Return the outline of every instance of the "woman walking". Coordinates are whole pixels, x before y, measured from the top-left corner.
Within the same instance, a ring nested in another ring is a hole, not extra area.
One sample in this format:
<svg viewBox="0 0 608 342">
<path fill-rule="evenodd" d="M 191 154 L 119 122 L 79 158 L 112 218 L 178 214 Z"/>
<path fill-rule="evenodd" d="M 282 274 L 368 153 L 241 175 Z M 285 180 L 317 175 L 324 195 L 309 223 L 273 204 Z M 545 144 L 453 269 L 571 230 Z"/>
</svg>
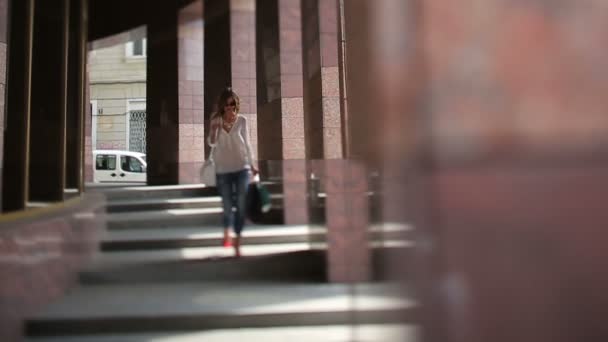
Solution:
<svg viewBox="0 0 608 342">
<path fill-rule="evenodd" d="M 238 114 L 240 107 L 240 100 L 236 93 L 230 88 L 225 88 L 219 96 L 217 104 L 217 112 L 213 114 L 210 124 L 210 132 L 207 144 L 214 148 L 213 157 L 216 169 L 216 186 L 222 199 L 223 209 L 223 222 L 224 232 L 223 245 L 227 247 L 233 245 L 235 252 L 235 256 L 240 257 L 241 234 L 245 223 L 245 212 L 246 194 L 250 178 L 250 171 L 255 175 L 258 171 L 254 164 L 253 154 L 251 149 L 246 117 Z M 233 240 L 231 236 L 231 229 L 235 235 Z"/>
</svg>

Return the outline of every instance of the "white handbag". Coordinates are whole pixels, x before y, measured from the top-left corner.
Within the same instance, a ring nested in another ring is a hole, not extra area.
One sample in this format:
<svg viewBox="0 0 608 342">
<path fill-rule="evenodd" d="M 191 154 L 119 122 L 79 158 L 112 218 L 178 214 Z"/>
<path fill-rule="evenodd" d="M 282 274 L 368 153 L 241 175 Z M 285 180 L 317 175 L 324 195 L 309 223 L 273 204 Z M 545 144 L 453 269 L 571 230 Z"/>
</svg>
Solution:
<svg viewBox="0 0 608 342">
<path fill-rule="evenodd" d="M 210 152 L 209 157 L 203 164 L 200 171 L 200 181 L 207 186 L 216 186 L 216 169 L 215 164 L 213 158 L 214 146 Z"/>
</svg>

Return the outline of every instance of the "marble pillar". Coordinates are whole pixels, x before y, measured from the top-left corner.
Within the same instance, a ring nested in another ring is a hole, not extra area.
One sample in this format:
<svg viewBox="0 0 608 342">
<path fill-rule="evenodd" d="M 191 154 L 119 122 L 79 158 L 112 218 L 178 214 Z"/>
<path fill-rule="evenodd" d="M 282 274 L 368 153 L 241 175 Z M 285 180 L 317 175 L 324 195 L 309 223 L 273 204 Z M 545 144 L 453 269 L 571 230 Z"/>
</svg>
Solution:
<svg viewBox="0 0 608 342">
<path fill-rule="evenodd" d="M 66 149 L 66 129 L 68 54 L 69 10 L 70 0 L 35 1 L 32 66 L 31 117 L 29 137 L 30 142 L 29 151 L 29 201 L 37 202 L 62 201 L 64 197 L 65 181 Z"/>
</svg>

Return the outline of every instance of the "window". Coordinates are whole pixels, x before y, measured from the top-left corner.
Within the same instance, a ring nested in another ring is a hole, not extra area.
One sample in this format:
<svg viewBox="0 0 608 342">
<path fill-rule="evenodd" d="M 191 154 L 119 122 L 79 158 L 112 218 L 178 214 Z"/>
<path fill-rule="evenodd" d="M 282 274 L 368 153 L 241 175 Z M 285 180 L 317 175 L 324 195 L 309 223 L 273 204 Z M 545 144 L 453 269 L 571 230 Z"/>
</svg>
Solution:
<svg viewBox="0 0 608 342">
<path fill-rule="evenodd" d="M 134 41 L 131 41 L 126 44 L 126 56 L 129 57 L 146 57 L 147 53 L 146 54 L 147 46 L 147 40 L 148 39 L 144 38 L 143 39 L 139 39 Z"/>
<path fill-rule="evenodd" d="M 96 156 L 96 170 L 115 170 L 116 168 L 116 155 L 111 155 L 101 154 Z"/>
<path fill-rule="evenodd" d="M 127 102 L 126 136 L 126 150 L 144 153 L 146 152 L 146 98 L 140 99 L 128 99 Z"/>
<path fill-rule="evenodd" d="M 135 157 L 127 156 L 121 156 L 121 167 L 123 171 L 132 172 L 142 173 L 144 172 L 142 163 L 136 158 Z"/>
<path fill-rule="evenodd" d="M 91 135 L 92 144 L 93 150 L 97 149 L 97 121 L 99 113 L 98 114 L 98 109 L 97 100 L 91 100 L 90 105 L 90 112 L 92 121 L 91 128 L 92 128 Z"/>
</svg>

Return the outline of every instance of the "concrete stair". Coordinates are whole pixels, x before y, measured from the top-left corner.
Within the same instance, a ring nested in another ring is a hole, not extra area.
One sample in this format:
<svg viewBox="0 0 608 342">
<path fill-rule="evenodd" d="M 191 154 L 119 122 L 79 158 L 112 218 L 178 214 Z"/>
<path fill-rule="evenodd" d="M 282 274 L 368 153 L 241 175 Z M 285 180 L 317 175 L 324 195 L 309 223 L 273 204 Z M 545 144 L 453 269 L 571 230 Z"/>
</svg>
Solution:
<svg viewBox="0 0 608 342">
<path fill-rule="evenodd" d="M 99 189 L 109 197 L 107 211 L 108 229 L 103 237 L 100 256 L 80 273 L 78 287 L 28 320 L 26 325 L 27 339 L 33 341 L 161 341 L 165 342 L 196 341 L 234 341 L 240 339 L 251 341 L 345 341 L 357 336 L 366 336 L 366 341 L 414 341 L 416 304 L 406 289 L 388 277 L 382 267 L 386 260 L 408 258 L 410 230 L 408 226 L 386 225 L 372 227 L 369 231 L 376 282 L 367 284 L 328 284 L 325 266 L 326 254 L 326 229 L 321 226 L 288 226 L 277 224 L 251 224 L 246 227 L 242 251 L 244 258 L 232 258 L 232 248 L 222 248 L 219 199 L 212 188 L 190 187 L 153 187 L 148 190 L 137 187 L 130 189 Z M 276 195 L 277 208 L 280 204 L 280 197 Z"/>
<path fill-rule="evenodd" d="M 221 207 L 221 199 L 219 195 L 214 194 L 212 195 L 206 195 L 202 197 L 187 197 L 165 198 L 126 199 L 112 201 L 107 208 L 108 213 L 130 212 L 139 211 L 157 210 L 180 209 L 189 209 L 212 208 Z M 274 194 L 270 196 L 273 207 L 282 207 L 282 195 L 278 194 Z"/>
<path fill-rule="evenodd" d="M 103 251 L 118 251 L 153 250 L 194 247 L 216 247 L 221 246 L 223 236 L 221 226 L 209 226 L 188 227 L 152 228 L 145 229 L 145 235 L 140 228 L 115 229 L 108 232 L 102 242 L 101 247 Z M 320 226 L 292 225 L 263 225 L 251 224 L 246 227 L 246 233 L 243 237 L 243 245 L 248 246 L 271 244 L 307 244 L 319 246 L 318 243 L 326 242 L 326 229 Z M 382 229 L 372 227 L 369 232 L 370 240 L 376 242 L 397 240 L 406 238 L 412 232 L 406 228 Z"/>
<path fill-rule="evenodd" d="M 413 301 L 404 299 L 399 287 L 388 284 L 345 285 L 337 284 L 290 284 L 284 285 L 257 283 L 197 283 L 172 284 L 142 284 L 135 286 L 109 285 L 82 288 L 67 295 L 63 300 L 48 307 L 41 313 L 29 320 L 27 327 L 29 336 L 50 336 L 83 335 L 183 331 L 195 331 L 215 329 L 342 325 L 353 323 L 353 315 L 358 321 L 370 324 L 402 323 L 408 319 L 413 322 L 416 307 Z"/>
<path fill-rule="evenodd" d="M 126 201 L 131 200 L 158 199 L 181 198 L 189 198 L 213 196 L 219 196 L 215 187 L 206 187 L 200 184 L 194 184 L 192 185 L 156 186 L 135 186 L 123 187 L 117 186 L 105 187 L 99 186 L 86 189 L 89 191 L 104 193 L 110 203 L 116 203 L 122 200 Z M 282 193 L 282 184 L 279 182 L 261 182 L 271 193 L 279 194 Z"/>
<path fill-rule="evenodd" d="M 148 333 L 110 334 L 86 336 L 66 336 L 31 338 L 28 341 L 63 342 L 143 342 L 160 341 L 181 342 L 202 342 L 251 341 L 276 342 L 344 341 L 356 341 L 377 342 L 398 341 L 403 342 L 418 341 L 418 333 L 415 325 L 392 324 L 385 323 L 379 324 L 307 326 L 273 327 L 228 329 L 217 329 L 202 331 L 179 331 L 159 333 Z"/>
<path fill-rule="evenodd" d="M 252 249 L 243 249 L 243 253 L 248 257 L 241 260 L 233 259 L 231 249 L 226 249 L 223 256 L 219 254 L 206 258 L 184 256 L 179 254 L 190 252 L 186 250 L 170 250 L 163 253 L 153 252 L 144 252 L 138 255 L 122 255 L 121 262 L 116 262 L 116 258 L 108 262 L 95 265 L 83 271 L 80 275 L 80 282 L 87 285 L 114 284 L 169 283 L 192 282 L 207 282 L 230 281 L 239 282 L 243 281 L 256 282 L 260 281 L 278 283 L 302 282 L 323 283 L 326 279 L 324 263 L 325 255 L 322 251 L 306 250 L 299 250 L 300 246 L 292 246 L 295 251 L 272 254 L 251 255 L 247 253 Z M 146 262 L 141 261 L 145 258 L 150 260 Z M 201 253 L 208 252 L 202 248 Z"/>
<path fill-rule="evenodd" d="M 187 225 L 191 222 L 204 223 L 209 220 L 214 223 L 219 222 L 221 210 L 221 200 L 215 187 L 205 187 L 201 185 L 187 185 L 185 186 L 155 186 L 145 187 L 139 186 L 122 188 L 116 187 L 95 187 L 95 191 L 102 192 L 107 196 L 108 200 L 107 212 L 110 214 L 125 213 L 125 216 L 115 215 L 110 216 L 112 221 L 132 220 L 135 228 L 136 222 L 145 227 L 151 227 L 150 222 L 127 214 L 135 212 L 150 212 L 150 217 L 154 217 L 161 226 L 172 220 L 173 216 L 184 215 L 180 222 Z M 271 194 L 272 209 L 262 217 L 258 223 L 269 224 L 283 224 L 282 184 L 278 182 L 263 181 L 262 183 Z M 113 222 L 111 228 L 121 228 L 120 222 Z M 213 213 L 218 214 L 214 218 Z"/>
</svg>

